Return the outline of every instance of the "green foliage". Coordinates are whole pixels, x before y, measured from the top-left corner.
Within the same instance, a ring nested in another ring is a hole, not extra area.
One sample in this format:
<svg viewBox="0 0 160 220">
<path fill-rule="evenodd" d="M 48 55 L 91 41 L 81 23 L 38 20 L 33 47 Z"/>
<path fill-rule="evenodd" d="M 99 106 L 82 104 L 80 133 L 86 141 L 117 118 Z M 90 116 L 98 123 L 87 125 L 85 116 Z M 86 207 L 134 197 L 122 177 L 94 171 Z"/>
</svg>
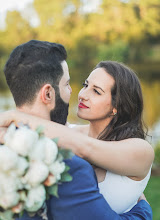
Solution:
<svg viewBox="0 0 160 220">
<path fill-rule="evenodd" d="M 129 52 L 129 44 L 128 46 L 125 42 L 121 41 L 116 41 L 116 42 L 109 44 L 110 45 L 104 44 L 100 45 L 98 49 L 98 56 L 99 60 L 115 60 L 120 62 L 124 62 L 124 63 L 128 60 Z"/>
<path fill-rule="evenodd" d="M 41 125 L 36 128 L 36 132 L 37 132 L 39 136 L 44 136 L 44 126 Z"/>
<path fill-rule="evenodd" d="M 7 59 L 7 49 L 4 48 L 4 44 L 3 46 L 0 42 L 0 91 L 2 92 L 7 90 L 8 88 L 5 77 L 3 71 L 3 69 L 5 65 L 5 63 Z"/>
<path fill-rule="evenodd" d="M 53 138 L 52 140 L 57 144 L 58 144 L 58 142 L 59 138 Z"/>
<path fill-rule="evenodd" d="M 49 194 L 58 198 L 59 197 L 58 194 L 58 186 L 59 185 L 55 184 L 49 187 L 47 187 L 47 191 Z"/>
<path fill-rule="evenodd" d="M 68 182 L 72 181 L 72 176 L 68 173 L 65 172 L 61 174 L 61 181 L 64 182 Z"/>
<path fill-rule="evenodd" d="M 33 28 L 30 23 L 30 22 L 24 19 L 18 11 L 11 11 L 7 13 L 6 24 L 6 30 L 0 32 L 0 39 L 1 45 L 0 58 L 5 57 L 4 61 L 6 61 L 6 57 L 15 46 L 34 38 L 42 40 L 46 40 L 59 43 L 64 44 L 67 49 L 69 56 L 71 77 L 74 82 L 78 80 L 82 81 L 90 72 L 96 64 L 98 62 L 102 59 L 115 59 L 124 62 L 141 62 L 149 52 L 151 47 L 160 43 L 160 22 L 159 24 L 160 16 L 159 11 L 160 3 L 158 0 L 148 1 L 139 1 L 133 0 L 126 3 L 119 0 L 107 1 L 109 0 L 103 0 L 97 11 L 93 12 L 84 12 L 83 10 L 87 3 L 81 0 L 64 0 L 60 1 L 40 0 L 35 0 L 33 5 L 38 15 L 40 22 L 40 26 Z M 2 81 L 2 86 L 4 83 L 4 78 Z M 3 66 L 5 62 L 1 64 Z"/>
<path fill-rule="evenodd" d="M 66 172 L 70 170 L 70 167 L 66 165 L 64 172 Z"/>
<path fill-rule="evenodd" d="M 154 162 L 159 165 L 160 165 L 160 142 L 158 142 L 158 144 L 156 146 L 154 150 L 155 150 L 155 157 Z"/>
<path fill-rule="evenodd" d="M 71 159 L 73 156 L 74 155 L 72 151 L 71 150 L 59 148 L 59 154 L 61 154 L 64 160 L 65 159 Z"/>
<path fill-rule="evenodd" d="M 72 177 L 68 172 L 70 169 L 70 167 L 66 165 L 64 172 L 61 174 L 61 181 L 64 182 L 68 182 L 72 181 Z"/>
<path fill-rule="evenodd" d="M 148 184 L 146 189 L 145 189 L 144 193 L 148 201 L 151 206 L 153 214 L 153 220 L 159 220 L 160 214 L 159 210 L 160 198 L 160 192 L 159 188 L 160 184 L 160 177 L 158 176 L 151 176 L 151 177 Z"/>
</svg>

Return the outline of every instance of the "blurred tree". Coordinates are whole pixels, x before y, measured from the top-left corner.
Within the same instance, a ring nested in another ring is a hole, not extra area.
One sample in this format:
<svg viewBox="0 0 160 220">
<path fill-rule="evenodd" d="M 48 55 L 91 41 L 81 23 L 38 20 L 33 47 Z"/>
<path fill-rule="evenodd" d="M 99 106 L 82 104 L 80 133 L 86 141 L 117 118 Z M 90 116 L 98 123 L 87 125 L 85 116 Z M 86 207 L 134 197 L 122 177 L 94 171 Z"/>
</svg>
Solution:
<svg viewBox="0 0 160 220">
<path fill-rule="evenodd" d="M 160 95 L 159 97 L 160 91 L 160 82 L 156 81 L 152 82 L 142 82 L 142 87 L 144 102 L 144 118 L 147 123 L 148 126 L 150 127 L 158 120 L 160 116 L 159 112 L 160 100 Z"/>
<path fill-rule="evenodd" d="M 6 43 L 8 44 L 4 44 L 8 47 L 6 48 L 12 49 L 16 46 L 36 37 L 36 34 L 34 30 L 30 25 L 28 21 L 27 21 L 23 18 L 22 17 L 20 13 L 16 11 L 10 11 L 7 13 L 6 22 L 5 40 Z"/>
<path fill-rule="evenodd" d="M 60 43 L 64 45 L 68 52 L 68 60 L 72 82 L 74 86 L 85 79 L 97 63 L 101 60 L 111 59 L 124 62 L 128 64 L 140 73 L 141 78 L 151 81 L 156 78 L 160 78 L 160 65 L 159 61 L 160 57 L 160 12 L 160 0 L 147 0 L 143 1 L 137 0 L 130 0 L 126 1 L 122 0 L 102 0 L 96 11 L 84 10 L 88 7 L 89 1 L 81 0 L 34 0 L 33 6 L 37 13 L 41 24 L 37 27 L 32 27 L 29 21 L 23 18 L 20 12 L 14 11 L 7 13 L 6 24 L 6 28 L 4 31 L 0 31 L 0 90 L 7 88 L 2 71 L 3 67 L 8 55 L 15 46 L 32 39 L 37 39 Z M 157 112 L 157 107 L 155 107 L 156 116 L 147 108 L 147 112 L 146 114 L 149 119 L 149 124 L 152 125 L 159 115 Z M 150 93 L 145 86 L 146 94 Z M 156 86 L 153 91 L 157 92 L 158 91 Z"/>
<path fill-rule="evenodd" d="M 4 91 L 8 89 L 8 87 L 6 83 L 3 71 L 3 69 L 9 54 L 14 47 L 36 37 L 36 34 L 32 27 L 29 24 L 25 19 L 23 19 L 20 13 L 16 11 L 10 11 L 7 13 L 6 22 L 6 28 L 4 31 L 0 31 L 0 91 Z"/>
<path fill-rule="evenodd" d="M 9 88 L 8 87 L 6 83 L 5 77 L 3 72 L 3 68 L 5 64 L 5 62 L 7 58 L 7 54 L 6 50 L 2 44 L 0 42 L 0 92 L 5 91 Z"/>
<path fill-rule="evenodd" d="M 126 63 L 128 61 L 129 53 L 129 47 L 127 43 L 123 41 L 119 40 L 117 40 L 117 41 L 108 45 L 109 44 L 100 44 L 98 48 L 98 59 L 101 60 L 115 60 L 117 61 Z"/>
</svg>

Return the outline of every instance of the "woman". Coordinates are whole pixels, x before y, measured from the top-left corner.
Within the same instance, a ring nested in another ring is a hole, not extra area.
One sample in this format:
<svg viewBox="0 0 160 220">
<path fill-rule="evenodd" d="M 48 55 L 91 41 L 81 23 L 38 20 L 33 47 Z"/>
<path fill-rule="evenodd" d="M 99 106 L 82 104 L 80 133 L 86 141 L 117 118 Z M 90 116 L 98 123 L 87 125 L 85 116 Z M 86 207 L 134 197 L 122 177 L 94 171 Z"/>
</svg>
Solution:
<svg viewBox="0 0 160 220">
<path fill-rule="evenodd" d="M 74 131 L 64 126 L 48 121 L 21 113 L 12 114 L 12 118 L 16 123 L 19 121 L 26 122 L 33 128 L 37 127 L 37 125 L 42 124 L 45 126 L 45 134 L 50 137 L 59 137 L 59 146 L 72 149 L 77 155 L 89 161 L 90 163 L 95 165 L 95 170 L 99 184 L 100 191 L 104 196 L 112 208 L 114 210 L 118 213 L 126 212 L 132 208 L 144 190 L 150 177 L 151 165 L 153 161 L 154 155 L 152 147 L 145 141 L 145 135 L 142 124 L 143 99 L 140 84 L 138 79 L 134 72 L 125 66 L 119 63 L 111 61 L 105 61 L 99 63 L 86 80 L 83 88 L 79 94 L 78 116 L 81 118 L 89 121 L 89 126 L 73 126 Z"/>
</svg>

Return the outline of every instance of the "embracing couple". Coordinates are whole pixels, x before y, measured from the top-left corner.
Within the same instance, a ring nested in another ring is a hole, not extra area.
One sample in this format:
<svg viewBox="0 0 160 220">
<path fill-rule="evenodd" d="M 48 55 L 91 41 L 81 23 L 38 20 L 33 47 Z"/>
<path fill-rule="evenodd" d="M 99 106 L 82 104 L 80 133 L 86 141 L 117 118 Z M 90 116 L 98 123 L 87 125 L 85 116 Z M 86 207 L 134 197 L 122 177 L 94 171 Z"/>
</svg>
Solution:
<svg viewBox="0 0 160 220">
<path fill-rule="evenodd" d="M 15 48 L 11 54 L 5 66 L 4 71 L 8 85 L 13 95 L 16 104 L 17 110 L 1 113 L 0 116 L 1 135 L 11 122 L 28 124 L 33 130 L 39 125 L 43 125 L 45 129 L 45 135 L 51 138 L 58 137 L 58 146 L 72 150 L 75 154 L 71 160 L 65 161 L 70 167 L 70 173 L 74 179 L 70 182 L 64 183 L 59 186 L 59 198 L 52 197 L 47 202 L 47 215 L 49 220 L 109 220 L 132 219 L 137 220 L 144 219 L 152 220 L 152 211 L 143 194 L 145 188 L 150 177 L 151 167 L 154 157 L 154 152 L 151 146 L 145 140 L 145 135 L 142 122 L 143 101 L 140 83 L 137 77 L 133 71 L 124 65 L 113 61 L 104 61 L 99 63 L 84 82 L 83 87 L 79 93 L 78 98 L 78 117 L 89 121 L 89 125 L 70 125 L 67 120 L 69 101 L 72 90 L 69 83 L 70 79 L 68 67 L 66 60 L 67 56 L 67 52 L 61 44 L 32 40 Z M 39 216 L 30 217 L 25 213 L 20 219 L 24 220 L 31 219 L 39 220 L 43 218 Z"/>
</svg>

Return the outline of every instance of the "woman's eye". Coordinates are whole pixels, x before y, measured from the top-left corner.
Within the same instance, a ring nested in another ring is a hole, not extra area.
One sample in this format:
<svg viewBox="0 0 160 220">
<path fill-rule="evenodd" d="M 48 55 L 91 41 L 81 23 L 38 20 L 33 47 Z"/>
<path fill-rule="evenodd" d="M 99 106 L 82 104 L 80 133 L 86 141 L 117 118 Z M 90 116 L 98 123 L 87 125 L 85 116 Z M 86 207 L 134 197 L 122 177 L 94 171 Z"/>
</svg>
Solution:
<svg viewBox="0 0 160 220">
<path fill-rule="evenodd" d="M 85 88 L 89 86 L 85 83 L 81 84 L 84 86 L 82 87 L 86 87 Z"/>
<path fill-rule="evenodd" d="M 95 89 L 94 88 L 94 92 L 98 94 L 98 95 L 102 95 Z"/>
</svg>

